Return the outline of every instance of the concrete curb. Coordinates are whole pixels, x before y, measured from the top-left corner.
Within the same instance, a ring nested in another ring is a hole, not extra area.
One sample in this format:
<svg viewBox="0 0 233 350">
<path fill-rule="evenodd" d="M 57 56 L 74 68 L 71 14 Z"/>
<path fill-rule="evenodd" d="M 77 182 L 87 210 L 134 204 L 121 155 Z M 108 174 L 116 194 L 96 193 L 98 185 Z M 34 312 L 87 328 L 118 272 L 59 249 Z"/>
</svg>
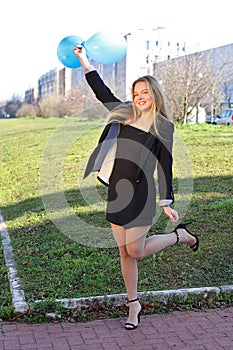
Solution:
<svg viewBox="0 0 233 350">
<path fill-rule="evenodd" d="M 191 296 L 198 296 L 203 299 L 207 299 L 209 295 L 219 295 L 220 293 L 224 293 L 228 294 L 233 293 L 233 285 L 225 285 L 218 287 L 210 287 L 192 288 L 172 290 L 167 290 L 144 292 L 139 292 L 138 297 L 142 300 L 146 300 L 149 298 L 154 300 L 161 301 L 164 305 L 168 304 L 168 301 L 175 297 L 181 298 L 185 301 Z M 119 306 L 126 302 L 127 298 L 127 294 L 111 294 L 113 295 L 98 296 L 77 298 L 65 299 L 56 299 L 54 302 L 61 303 L 64 308 L 69 309 L 74 309 L 83 306 L 88 307 L 97 304 L 105 304 L 107 303 L 112 305 Z M 46 302 L 46 300 L 36 300 L 35 303 Z"/>
<path fill-rule="evenodd" d="M 28 304 L 25 299 L 24 292 L 21 285 L 19 276 L 16 269 L 14 267 L 10 267 L 9 270 L 8 274 L 11 287 L 12 301 L 14 306 L 15 312 L 20 313 L 24 313 L 27 309 L 28 311 Z"/>
<path fill-rule="evenodd" d="M 12 302 L 14 306 L 16 312 L 23 313 L 28 309 L 28 304 L 25 299 L 24 292 L 20 282 L 20 278 L 17 272 L 14 259 L 11 243 L 10 237 L 8 232 L 6 228 L 6 225 L 0 210 L 0 231 L 2 239 L 4 257 L 5 259 L 6 265 L 8 269 L 8 277 L 10 285 L 10 289 L 12 297 Z"/>
<path fill-rule="evenodd" d="M 17 313 L 26 313 L 30 306 L 25 299 L 24 291 L 20 282 L 20 277 L 16 269 L 10 237 L 5 225 L 4 219 L 0 212 L 0 232 L 2 237 L 2 241 L 5 261 L 8 268 L 8 275 L 12 297 L 12 302 Z M 181 298 L 185 301 L 192 296 L 198 296 L 203 299 L 207 299 L 209 295 L 219 295 L 220 293 L 224 293 L 228 294 L 233 293 L 233 285 L 225 285 L 221 286 L 206 287 L 196 288 L 192 288 L 172 290 L 167 290 L 144 292 L 139 292 L 138 295 L 142 300 L 149 298 L 161 302 L 166 306 L 170 300 L 175 297 Z M 82 306 L 86 307 L 97 304 L 106 304 L 106 303 L 117 306 L 122 305 L 127 299 L 127 294 L 113 294 L 113 295 L 72 298 L 56 299 L 55 302 L 62 304 L 63 307 L 67 309 L 73 309 Z M 36 300 L 35 303 L 44 303 L 49 302 L 46 300 Z"/>
</svg>

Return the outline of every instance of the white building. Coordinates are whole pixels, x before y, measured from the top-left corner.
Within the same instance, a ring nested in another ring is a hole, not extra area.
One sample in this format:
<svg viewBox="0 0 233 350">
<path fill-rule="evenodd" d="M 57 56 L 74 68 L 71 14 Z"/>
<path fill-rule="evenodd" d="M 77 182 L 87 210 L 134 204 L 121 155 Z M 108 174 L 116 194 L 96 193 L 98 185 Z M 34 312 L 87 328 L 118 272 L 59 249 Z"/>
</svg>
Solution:
<svg viewBox="0 0 233 350">
<path fill-rule="evenodd" d="M 130 89 L 132 83 L 137 77 L 149 74 L 153 75 L 155 68 L 156 63 L 180 56 L 186 54 L 185 49 L 185 43 L 178 41 L 171 41 L 168 36 L 167 30 L 163 27 L 158 27 L 153 29 L 139 29 L 126 35 L 127 43 L 126 68 L 126 90 L 127 96 Z"/>
</svg>

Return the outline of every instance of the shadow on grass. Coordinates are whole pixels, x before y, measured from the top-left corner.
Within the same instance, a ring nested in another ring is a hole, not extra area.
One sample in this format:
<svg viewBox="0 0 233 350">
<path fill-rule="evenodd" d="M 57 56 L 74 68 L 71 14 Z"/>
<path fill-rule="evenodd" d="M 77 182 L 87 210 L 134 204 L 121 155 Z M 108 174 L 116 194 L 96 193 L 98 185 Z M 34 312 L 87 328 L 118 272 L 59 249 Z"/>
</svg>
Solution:
<svg viewBox="0 0 233 350">
<path fill-rule="evenodd" d="M 105 210 L 107 191 L 105 186 L 100 185 L 96 187 L 90 187 L 85 190 L 73 189 L 62 192 L 56 192 L 40 197 L 35 197 L 1 208 L 5 221 L 9 221 L 9 227 L 18 225 L 22 226 L 27 225 L 30 220 L 32 224 L 41 220 L 41 223 L 50 220 L 58 229 L 62 233 L 79 243 L 94 247 L 115 247 L 115 242 L 112 237 L 109 223 L 105 219 Z M 213 227 L 218 230 L 229 228 L 229 224 L 233 225 L 232 213 L 229 209 L 233 203 L 233 180 L 231 176 L 221 176 L 217 177 L 201 177 L 195 178 L 191 202 L 186 202 L 182 198 L 182 193 L 178 193 L 180 197 L 175 205 L 179 213 L 184 210 L 184 217 L 181 216 L 182 221 L 193 220 L 197 223 L 196 226 L 200 226 L 205 228 L 208 233 Z M 152 233 L 156 230 L 166 232 L 172 228 L 168 226 L 168 220 L 161 213 L 161 208 L 156 217 L 152 229 Z M 189 183 L 189 179 L 182 179 L 183 189 L 186 188 L 185 182 Z M 177 192 L 178 180 L 174 180 L 175 193 Z"/>
<path fill-rule="evenodd" d="M 81 213 L 77 214 L 90 219 L 91 214 L 99 215 L 102 219 L 104 208 L 103 210 L 107 196 L 107 191 L 105 186 L 100 185 L 96 187 L 89 187 L 84 194 L 77 188 L 66 190 L 63 192 L 55 192 L 42 197 L 41 196 L 29 198 L 1 208 L 5 220 L 16 220 L 27 213 L 41 213 L 46 209 L 45 204 L 50 205 L 50 208 L 59 209 L 64 209 L 68 206 L 75 208 L 87 208 L 92 206 L 96 206 L 94 211 L 89 210 L 87 214 L 85 214 L 85 210 Z M 210 203 L 227 198 L 232 198 L 233 194 L 233 176 L 221 176 L 215 177 L 209 176 L 211 177 L 199 177 L 194 179 L 193 194 L 199 194 L 200 196 L 192 200 L 196 205 L 200 205 L 201 209 L 203 206 L 203 200 Z M 192 180 L 188 179 L 182 179 L 182 188 L 185 189 Z M 178 180 L 174 179 L 175 200 L 178 184 Z M 100 204 L 102 210 L 98 210 Z M 62 201 L 63 197 L 66 200 Z"/>
<path fill-rule="evenodd" d="M 82 193 L 75 188 L 62 193 L 54 193 L 44 198 L 38 197 L 31 198 L 3 208 L 2 213 L 7 224 L 19 272 L 28 300 L 48 298 L 77 297 L 81 296 L 120 293 L 124 292 L 124 285 L 121 277 L 118 252 L 108 223 L 105 219 L 104 209 L 97 204 L 91 198 L 92 206 L 84 200 Z M 155 290 L 228 284 L 232 283 L 233 270 L 232 249 L 233 244 L 232 225 L 232 211 L 228 209 L 232 199 L 232 177 L 204 177 L 196 178 L 194 184 L 193 198 L 187 211 L 187 221 L 194 220 L 194 224 L 191 230 L 198 234 L 201 242 L 200 249 L 197 254 L 190 253 L 190 248 L 178 245 L 167 249 L 140 262 L 139 290 Z M 151 229 L 151 233 L 164 232 L 168 219 L 161 215 Z M 97 189 L 103 204 L 106 197 L 106 188 L 101 186 Z M 44 207 L 45 199 L 47 203 L 52 204 L 53 212 Z M 66 204 L 60 200 L 61 196 L 66 198 Z"/>
</svg>

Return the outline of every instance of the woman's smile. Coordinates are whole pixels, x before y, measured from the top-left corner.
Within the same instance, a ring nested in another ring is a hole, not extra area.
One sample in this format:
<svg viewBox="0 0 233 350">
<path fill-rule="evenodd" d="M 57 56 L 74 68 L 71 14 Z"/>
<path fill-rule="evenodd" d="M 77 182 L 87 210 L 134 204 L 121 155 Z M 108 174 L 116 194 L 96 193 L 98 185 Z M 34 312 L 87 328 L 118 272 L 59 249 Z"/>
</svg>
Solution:
<svg viewBox="0 0 233 350">
<path fill-rule="evenodd" d="M 138 109 L 142 111 L 147 111 L 151 109 L 152 105 L 152 97 L 150 92 L 147 86 L 146 82 L 142 81 L 135 84 L 135 87 L 133 95 L 133 100 Z"/>
</svg>

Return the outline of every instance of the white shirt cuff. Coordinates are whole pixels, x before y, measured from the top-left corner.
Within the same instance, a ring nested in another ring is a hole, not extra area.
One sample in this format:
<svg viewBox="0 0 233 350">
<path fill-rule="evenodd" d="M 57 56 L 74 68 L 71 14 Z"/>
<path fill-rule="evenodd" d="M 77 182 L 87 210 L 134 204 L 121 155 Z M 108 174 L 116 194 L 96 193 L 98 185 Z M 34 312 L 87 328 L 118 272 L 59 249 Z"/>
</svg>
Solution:
<svg viewBox="0 0 233 350">
<path fill-rule="evenodd" d="M 159 202 L 159 206 L 162 207 L 171 205 L 173 202 L 172 200 L 167 199 L 165 200 L 160 200 Z"/>
<path fill-rule="evenodd" d="M 84 73 L 86 74 L 92 71 L 96 70 L 96 68 L 94 66 L 90 65 L 84 69 Z"/>
</svg>

